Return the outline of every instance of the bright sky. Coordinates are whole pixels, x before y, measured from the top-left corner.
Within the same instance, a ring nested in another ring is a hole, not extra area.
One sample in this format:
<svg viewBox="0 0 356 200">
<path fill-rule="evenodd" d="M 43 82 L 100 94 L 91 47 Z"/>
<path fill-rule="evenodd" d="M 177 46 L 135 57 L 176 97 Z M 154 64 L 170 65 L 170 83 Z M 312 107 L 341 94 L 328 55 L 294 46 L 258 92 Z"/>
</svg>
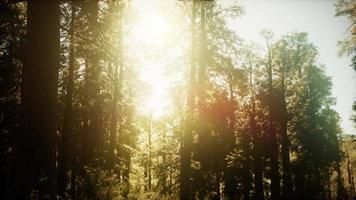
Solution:
<svg viewBox="0 0 356 200">
<path fill-rule="evenodd" d="M 284 34 L 294 31 L 303 31 L 309 33 L 309 40 L 316 45 L 319 51 L 319 62 L 325 65 L 327 75 L 332 77 L 333 84 L 333 96 L 337 98 L 337 104 L 335 108 L 342 118 L 342 127 L 346 134 L 356 134 L 356 129 L 354 128 L 350 117 L 352 113 L 352 103 L 356 96 L 356 72 L 350 67 L 351 59 L 346 57 L 338 58 L 338 49 L 336 45 L 337 41 L 343 39 L 345 36 L 348 25 L 347 19 L 342 17 L 334 17 L 334 0 L 242 0 L 242 3 L 245 8 L 245 13 L 242 17 L 235 20 L 231 23 L 231 27 L 237 31 L 238 35 L 248 41 L 254 41 L 263 44 L 263 39 L 259 33 L 264 28 L 274 31 L 275 39 Z"/>
</svg>

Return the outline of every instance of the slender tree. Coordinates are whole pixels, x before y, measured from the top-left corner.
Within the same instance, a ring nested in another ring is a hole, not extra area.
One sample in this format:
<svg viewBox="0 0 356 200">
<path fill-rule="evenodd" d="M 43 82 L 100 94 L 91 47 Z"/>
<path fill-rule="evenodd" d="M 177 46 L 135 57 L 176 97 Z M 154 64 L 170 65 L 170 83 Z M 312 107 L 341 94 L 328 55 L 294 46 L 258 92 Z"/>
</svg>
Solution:
<svg viewBox="0 0 356 200">
<path fill-rule="evenodd" d="M 196 2 L 192 0 L 191 21 L 190 19 L 191 25 L 191 63 L 190 70 L 188 87 L 187 108 L 187 112 L 185 126 L 185 130 L 182 138 L 181 147 L 180 154 L 181 152 L 181 167 L 180 174 L 181 172 L 180 183 L 180 200 L 188 200 L 193 198 L 191 187 L 191 162 L 193 139 L 193 123 L 194 117 L 193 119 L 194 113 L 193 115 L 195 104 L 195 93 L 194 91 L 196 71 L 195 40 L 195 34 L 196 6 Z"/>
<path fill-rule="evenodd" d="M 268 78 L 268 109 L 269 133 L 271 149 L 271 199 L 276 200 L 280 199 L 280 178 L 279 174 L 278 147 L 277 136 L 276 132 L 275 123 L 275 111 L 274 98 L 273 77 L 272 54 L 270 40 L 272 37 L 272 32 L 264 32 L 265 37 L 267 42 L 267 59 L 266 63 Z"/>
<path fill-rule="evenodd" d="M 76 10 L 76 6 L 72 0 L 71 5 L 71 18 L 69 35 L 70 39 L 69 60 L 68 72 L 67 83 L 67 91 L 65 99 L 65 105 L 63 117 L 63 124 L 60 149 L 59 155 L 58 178 L 58 193 L 61 197 L 65 194 L 68 181 L 68 171 L 69 167 L 72 167 L 72 176 L 74 176 L 73 170 L 73 166 L 75 158 L 75 150 L 73 141 L 74 137 L 73 124 L 74 119 L 73 116 L 73 102 L 74 80 L 75 55 L 74 48 L 74 42 L 75 44 L 74 36 L 75 26 Z M 70 157 L 70 152 L 73 154 Z"/>
<path fill-rule="evenodd" d="M 261 152 L 260 144 L 261 146 L 260 137 L 260 132 L 257 126 L 256 117 L 256 103 L 254 85 L 253 69 L 253 65 L 251 61 L 249 64 L 249 84 L 251 96 L 250 104 L 249 117 L 249 122 L 250 126 L 249 126 L 252 137 L 253 152 L 254 172 L 254 181 L 255 199 L 258 200 L 263 200 L 264 198 L 263 177 L 263 171 L 261 159 Z"/>
</svg>

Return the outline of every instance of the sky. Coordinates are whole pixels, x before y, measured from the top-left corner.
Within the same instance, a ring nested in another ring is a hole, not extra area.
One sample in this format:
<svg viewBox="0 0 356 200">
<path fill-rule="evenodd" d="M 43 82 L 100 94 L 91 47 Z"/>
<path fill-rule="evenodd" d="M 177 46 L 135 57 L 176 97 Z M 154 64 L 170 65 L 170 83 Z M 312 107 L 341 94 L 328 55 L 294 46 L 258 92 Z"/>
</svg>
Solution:
<svg viewBox="0 0 356 200">
<path fill-rule="evenodd" d="M 337 103 L 334 108 L 339 114 L 342 120 L 341 126 L 345 133 L 350 134 L 356 134 L 356 130 L 350 118 L 352 111 L 352 104 L 356 97 L 356 72 L 350 67 L 351 61 L 351 57 L 339 57 L 338 52 L 337 41 L 343 39 L 347 33 L 346 31 L 349 24 L 348 20 L 343 17 L 334 17 L 335 13 L 334 8 L 334 0 L 242 0 L 241 2 L 244 7 L 245 13 L 242 17 L 233 20 L 230 25 L 243 40 L 257 42 L 263 44 L 265 40 L 259 35 L 262 29 L 272 30 L 276 39 L 283 35 L 294 31 L 307 32 L 309 36 L 309 40 L 318 48 L 319 54 L 319 62 L 325 66 L 327 75 L 331 77 L 333 82 L 333 88 L 332 92 L 333 96 L 337 98 Z"/>
</svg>

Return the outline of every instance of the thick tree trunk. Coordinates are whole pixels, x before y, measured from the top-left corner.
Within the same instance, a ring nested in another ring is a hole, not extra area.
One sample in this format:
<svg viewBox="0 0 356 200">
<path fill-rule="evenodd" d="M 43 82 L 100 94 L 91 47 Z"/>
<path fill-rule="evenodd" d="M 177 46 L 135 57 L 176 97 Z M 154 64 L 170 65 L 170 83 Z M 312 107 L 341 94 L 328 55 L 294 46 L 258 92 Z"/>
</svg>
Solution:
<svg viewBox="0 0 356 200">
<path fill-rule="evenodd" d="M 262 164 L 259 150 L 257 149 L 255 149 L 254 167 L 255 179 L 254 178 L 255 192 L 255 199 L 258 200 L 263 200 L 264 198 L 263 178 L 262 166 L 260 165 Z M 254 149 L 259 144 L 258 140 L 256 137 L 257 141 L 254 142 Z"/>
<path fill-rule="evenodd" d="M 53 199 L 56 194 L 56 113 L 58 72 L 59 64 L 59 1 L 55 0 L 51 1 L 33 1 L 28 1 L 28 19 L 27 36 L 26 57 L 23 69 L 23 74 L 21 95 L 22 105 L 22 117 L 21 132 L 16 139 L 16 154 L 15 199 L 27 199 L 26 196 L 34 189 L 40 175 L 44 172 L 48 179 L 47 185 L 50 191 L 40 190 L 41 195 L 50 194 Z"/>
<path fill-rule="evenodd" d="M 308 195 L 305 189 L 306 188 L 305 185 L 306 185 L 305 174 L 304 170 L 301 170 L 302 167 L 300 162 L 296 165 L 295 174 L 295 196 L 299 196 L 297 197 L 301 199 L 306 199 L 307 195 Z"/>
</svg>

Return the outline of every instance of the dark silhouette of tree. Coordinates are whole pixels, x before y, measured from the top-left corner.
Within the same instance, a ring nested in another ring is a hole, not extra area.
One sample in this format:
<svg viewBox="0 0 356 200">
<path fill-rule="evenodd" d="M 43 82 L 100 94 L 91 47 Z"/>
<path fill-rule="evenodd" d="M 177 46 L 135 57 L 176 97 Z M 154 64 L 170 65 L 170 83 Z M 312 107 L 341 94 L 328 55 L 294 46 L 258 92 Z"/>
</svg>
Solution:
<svg viewBox="0 0 356 200">
<path fill-rule="evenodd" d="M 48 193 L 53 199 L 56 194 L 56 121 L 57 87 L 59 63 L 59 1 L 45 1 L 47 2 L 35 1 L 28 2 L 27 15 L 28 24 L 27 29 L 27 34 L 26 55 L 23 70 L 21 94 L 22 109 L 21 130 L 16 138 L 16 177 L 15 184 L 16 190 L 15 194 L 17 199 L 26 199 L 33 190 L 38 190 L 43 198 Z M 40 180 L 43 173 L 48 180 Z M 48 189 L 44 190 L 42 185 L 46 185 Z"/>
<path fill-rule="evenodd" d="M 275 111 L 276 113 L 275 97 L 273 83 L 273 73 L 272 56 L 271 43 L 272 33 L 267 31 L 263 33 L 266 39 L 267 49 L 267 58 L 266 63 L 268 78 L 268 104 L 269 112 L 268 110 L 269 116 L 269 133 L 271 149 L 271 199 L 280 199 L 280 178 L 279 171 L 278 150 L 277 135 L 275 125 Z"/>
</svg>

